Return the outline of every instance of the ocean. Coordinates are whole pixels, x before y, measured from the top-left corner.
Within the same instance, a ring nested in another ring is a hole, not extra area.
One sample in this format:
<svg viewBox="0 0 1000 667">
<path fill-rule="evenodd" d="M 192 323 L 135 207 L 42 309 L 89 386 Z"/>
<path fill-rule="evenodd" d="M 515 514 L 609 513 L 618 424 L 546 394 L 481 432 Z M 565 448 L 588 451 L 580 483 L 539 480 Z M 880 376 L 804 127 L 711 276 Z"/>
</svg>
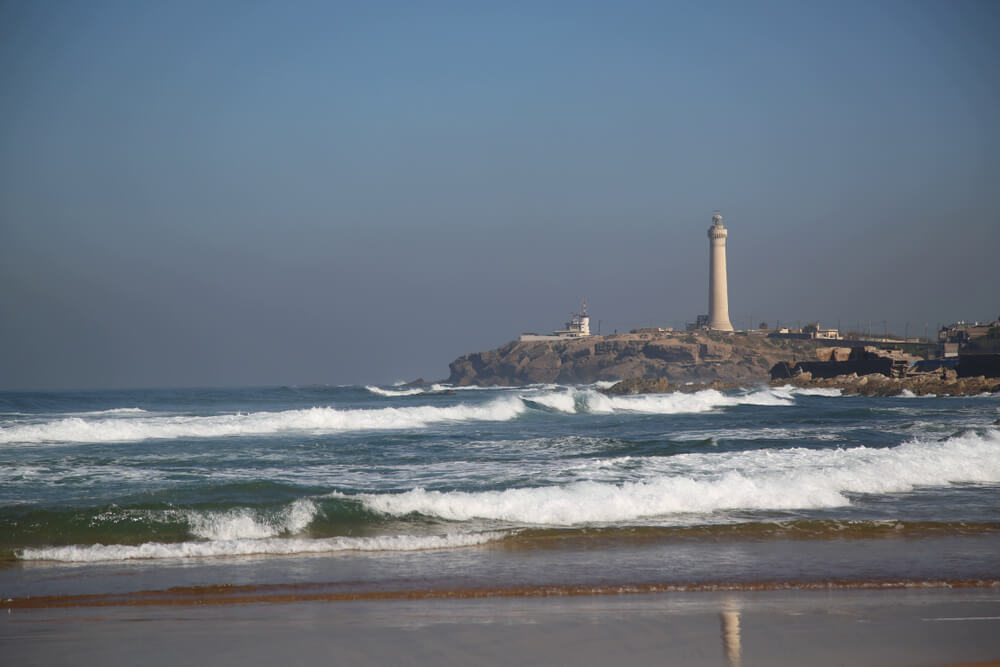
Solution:
<svg viewBox="0 0 1000 667">
<path fill-rule="evenodd" d="M 437 385 L 426 389 L 397 386 L 344 386 L 0 393 L 0 596 L 15 607 L 245 601 L 467 598 L 642 594 L 666 591 L 998 587 L 1000 578 L 1000 396 L 867 398 L 786 387 L 609 397 L 596 385 L 465 388 Z"/>
</svg>

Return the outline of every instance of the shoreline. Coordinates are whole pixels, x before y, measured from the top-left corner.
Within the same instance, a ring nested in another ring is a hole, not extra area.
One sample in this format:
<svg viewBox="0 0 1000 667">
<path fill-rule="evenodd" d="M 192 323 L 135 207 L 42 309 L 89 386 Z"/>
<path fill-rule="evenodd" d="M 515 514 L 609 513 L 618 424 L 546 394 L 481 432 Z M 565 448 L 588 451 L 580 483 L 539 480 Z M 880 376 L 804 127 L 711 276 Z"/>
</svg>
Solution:
<svg viewBox="0 0 1000 667">
<path fill-rule="evenodd" d="M 860 580 L 849 580 L 724 582 L 594 585 L 526 585 L 522 586 L 338 591 L 322 590 L 341 587 L 336 583 L 318 583 L 185 586 L 154 590 L 141 590 L 124 593 L 101 593 L 78 595 L 27 596 L 18 598 L 5 598 L 0 604 L 0 610 L 17 611 L 83 608 L 221 606 L 255 604 L 275 605 L 305 602 L 345 603 L 354 602 L 509 599 L 550 598 L 623 597 L 678 594 L 763 593 L 767 592 L 906 591 L 964 590 L 969 589 L 1000 591 L 1000 579 L 928 580 Z"/>
</svg>

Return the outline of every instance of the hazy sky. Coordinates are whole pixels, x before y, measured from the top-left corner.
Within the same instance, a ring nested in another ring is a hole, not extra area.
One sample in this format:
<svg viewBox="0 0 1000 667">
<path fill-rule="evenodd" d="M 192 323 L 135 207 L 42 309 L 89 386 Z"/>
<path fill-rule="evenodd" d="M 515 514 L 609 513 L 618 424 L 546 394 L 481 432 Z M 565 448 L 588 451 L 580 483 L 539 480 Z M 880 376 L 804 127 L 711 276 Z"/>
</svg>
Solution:
<svg viewBox="0 0 1000 667">
<path fill-rule="evenodd" d="M 643 326 L 680 326 L 707 311 L 708 227 L 716 208 L 729 229 L 729 313 L 737 328 L 763 321 L 884 329 L 914 335 L 958 319 L 993 319 L 1000 309 L 1000 3 L 966 1 L 832 2 L 137 2 L 0 0 L 0 388 L 356 383 L 445 377 L 455 356 L 497 346 L 525 332 L 559 329 L 584 298 L 603 333 Z"/>
</svg>

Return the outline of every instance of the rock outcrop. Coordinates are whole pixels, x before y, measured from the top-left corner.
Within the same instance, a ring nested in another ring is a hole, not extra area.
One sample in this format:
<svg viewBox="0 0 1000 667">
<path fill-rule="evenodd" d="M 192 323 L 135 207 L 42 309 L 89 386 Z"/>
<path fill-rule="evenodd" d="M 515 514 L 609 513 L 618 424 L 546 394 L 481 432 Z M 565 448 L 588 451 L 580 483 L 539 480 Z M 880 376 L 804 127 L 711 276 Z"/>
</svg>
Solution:
<svg viewBox="0 0 1000 667">
<path fill-rule="evenodd" d="M 610 387 L 600 390 L 603 394 L 612 395 L 627 395 L 657 393 L 693 393 L 704 390 L 711 389 L 719 391 L 726 391 L 738 389 L 743 385 L 724 382 L 717 380 L 710 383 L 685 383 L 671 382 L 662 377 L 657 379 L 643 378 L 631 378 L 620 381 Z"/>
<path fill-rule="evenodd" d="M 833 378 L 814 378 L 809 372 L 804 372 L 791 378 L 777 379 L 770 383 L 774 386 L 789 385 L 806 388 L 836 388 L 847 394 L 854 394 L 866 396 L 896 396 L 907 392 L 919 396 L 933 395 L 940 396 L 965 396 L 1000 392 L 1000 378 L 987 378 L 983 376 L 964 378 L 957 377 L 954 373 L 918 375 L 899 378 L 891 378 L 881 374 L 859 375 L 854 374 L 838 376 Z"/>
<path fill-rule="evenodd" d="M 705 384 L 716 382 L 744 385 L 765 383 L 769 379 L 768 371 L 775 363 L 815 357 L 815 343 L 807 340 L 798 341 L 771 339 L 756 335 L 738 335 L 709 332 L 688 333 L 645 333 L 598 336 L 552 341 L 511 342 L 493 350 L 463 355 L 450 364 L 449 382 L 456 385 L 516 385 L 538 383 L 578 384 L 634 378 L 663 379 L 667 382 L 681 383 L 692 382 Z"/>
</svg>

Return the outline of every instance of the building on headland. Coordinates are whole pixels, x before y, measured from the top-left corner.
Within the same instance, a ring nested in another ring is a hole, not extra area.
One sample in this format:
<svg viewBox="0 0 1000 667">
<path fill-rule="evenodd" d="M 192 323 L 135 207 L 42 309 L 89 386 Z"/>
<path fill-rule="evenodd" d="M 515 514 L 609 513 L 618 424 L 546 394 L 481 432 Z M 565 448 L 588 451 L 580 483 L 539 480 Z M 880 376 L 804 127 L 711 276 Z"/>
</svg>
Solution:
<svg viewBox="0 0 1000 667">
<path fill-rule="evenodd" d="M 519 340 L 522 342 L 545 341 L 571 339 L 586 337 L 591 335 L 589 323 L 590 319 L 588 314 L 586 301 L 584 300 L 581 313 L 572 313 L 570 321 L 565 324 L 565 329 L 561 330 L 557 330 L 550 334 L 522 333 Z"/>
<path fill-rule="evenodd" d="M 1000 327 L 1000 317 L 996 321 L 983 323 L 977 321 L 973 322 L 960 321 L 946 326 L 942 326 L 938 334 L 938 341 L 941 343 L 953 343 L 964 344 L 975 338 L 985 337 L 989 335 L 990 331 Z"/>
<path fill-rule="evenodd" d="M 813 339 L 830 340 L 840 340 L 841 336 L 839 330 L 835 328 L 825 328 L 820 327 L 820 323 L 817 321 L 808 324 L 802 328 L 803 332 L 808 333 Z"/>
<path fill-rule="evenodd" d="M 703 330 L 708 328 L 709 319 L 709 315 L 705 314 L 696 316 L 695 323 L 686 322 L 686 330 L 689 331 Z"/>
<path fill-rule="evenodd" d="M 729 318 L 726 256 L 727 230 L 724 226 L 722 216 L 717 213 L 712 216 L 712 224 L 708 230 L 708 236 L 710 243 L 709 299 L 708 329 L 722 331 L 734 331 Z"/>
<path fill-rule="evenodd" d="M 959 377 L 974 377 L 978 375 L 989 377 L 1000 377 L 1000 318 L 991 322 L 959 322 L 940 328 L 938 340 L 939 357 L 947 359 L 958 358 L 957 373 Z"/>
<path fill-rule="evenodd" d="M 839 330 L 835 328 L 822 328 L 818 321 L 810 323 L 799 329 L 779 328 L 769 333 L 767 337 L 776 338 L 801 339 L 826 340 L 843 340 Z"/>
</svg>

